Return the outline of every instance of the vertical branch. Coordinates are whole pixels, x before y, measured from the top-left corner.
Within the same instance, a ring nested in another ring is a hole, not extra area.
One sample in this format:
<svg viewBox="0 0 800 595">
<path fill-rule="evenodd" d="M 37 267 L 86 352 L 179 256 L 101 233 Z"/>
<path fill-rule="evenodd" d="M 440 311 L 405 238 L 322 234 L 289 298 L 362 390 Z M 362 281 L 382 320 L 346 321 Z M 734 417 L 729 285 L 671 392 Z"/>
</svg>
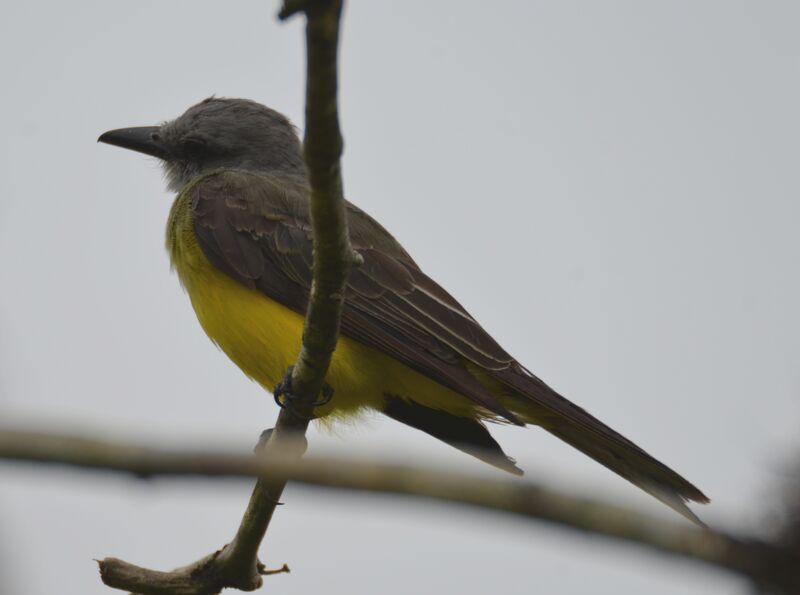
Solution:
<svg viewBox="0 0 800 595">
<path fill-rule="evenodd" d="M 311 188 L 310 204 L 314 251 L 313 264 L 313 281 L 304 327 L 302 347 L 291 377 L 292 394 L 299 399 L 294 409 L 282 409 L 263 456 L 269 457 L 270 447 L 286 452 L 287 446 L 301 457 L 305 447 L 304 434 L 308 426 L 313 403 L 321 391 L 338 338 L 345 287 L 350 266 L 356 262 L 356 256 L 350 245 L 343 191 L 340 159 L 343 151 L 343 142 L 338 119 L 337 94 L 337 54 L 342 0 L 308 2 L 304 9 L 307 17 L 306 37 L 307 57 L 306 122 L 304 144 L 304 156 L 308 169 Z M 257 552 L 286 484 L 286 477 L 276 476 L 258 480 L 235 538 L 220 556 L 238 566 L 237 575 L 257 565 Z M 281 19 L 291 16 L 282 12 Z"/>
<path fill-rule="evenodd" d="M 279 16 L 284 19 L 298 12 L 306 13 L 307 65 L 306 121 L 304 156 L 308 169 L 311 188 L 310 210 L 313 233 L 313 279 L 305 321 L 301 351 L 291 374 L 292 409 L 282 409 L 262 456 L 269 458 L 271 452 L 290 453 L 299 460 L 305 449 L 305 435 L 315 402 L 323 387 L 327 371 L 337 342 L 346 281 L 350 267 L 361 259 L 350 247 L 344 199 L 340 160 L 343 144 L 338 118 L 337 99 L 337 53 L 342 0 L 286 0 Z M 205 595 L 229 587 L 249 591 L 260 588 L 265 571 L 258 559 L 258 550 L 286 484 L 286 475 L 276 474 L 258 480 L 235 536 L 225 548 L 188 566 L 169 573 L 159 573 L 131 565 L 121 560 L 107 559 L 101 562 L 101 576 L 106 584 L 120 588 L 129 588 L 140 593 L 175 593 Z"/>
<path fill-rule="evenodd" d="M 320 392 L 337 340 L 347 274 L 356 257 L 349 243 L 340 159 L 343 149 L 343 142 L 338 119 L 337 94 L 337 52 L 342 0 L 333 0 L 329 2 L 312 2 L 307 9 L 307 60 L 306 127 L 303 148 L 311 185 L 311 218 L 314 235 L 313 283 L 305 324 L 302 348 L 292 375 L 292 386 L 297 393 L 312 399 Z"/>
</svg>

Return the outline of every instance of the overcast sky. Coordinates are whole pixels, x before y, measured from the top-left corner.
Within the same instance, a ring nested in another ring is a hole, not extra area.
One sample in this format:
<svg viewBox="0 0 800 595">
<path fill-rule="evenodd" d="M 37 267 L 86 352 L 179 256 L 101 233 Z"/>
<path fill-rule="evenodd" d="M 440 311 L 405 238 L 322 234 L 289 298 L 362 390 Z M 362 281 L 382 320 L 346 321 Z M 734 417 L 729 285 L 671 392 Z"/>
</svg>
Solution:
<svg viewBox="0 0 800 595">
<path fill-rule="evenodd" d="M 800 6 L 797 2 L 681 1 L 450 2 L 351 0 L 343 32 L 341 96 L 346 195 L 389 227 L 428 273 L 454 294 L 508 350 L 541 377 L 699 485 L 714 501 L 696 512 L 708 521 L 763 531 L 786 460 L 800 445 L 800 313 L 798 208 Z M 276 406 L 206 339 L 170 268 L 162 244 L 170 201 L 155 160 L 95 143 L 98 134 L 110 128 L 160 123 L 210 94 L 253 98 L 286 113 L 302 128 L 304 58 L 302 21 L 277 24 L 275 1 L 175 1 L 4 1 L 0 7 L 3 133 L 0 137 L 0 422 L 90 432 L 159 445 L 249 447 L 276 418 Z M 269 567 L 288 562 L 294 572 L 269 579 L 270 593 L 529 593 L 745 594 L 748 586 L 732 577 L 540 525 L 448 507 L 289 488 L 261 553 Z M 0 466 L 0 546 L 10 594 L 105 593 L 92 559 L 111 555 L 164 570 L 195 559 L 230 540 L 250 492 L 249 482 L 141 481 L 6 465 Z M 494 433 L 532 479 L 669 516 L 670 511 L 543 431 L 497 428 Z M 418 432 L 375 417 L 366 424 L 310 434 L 311 452 L 368 452 L 483 472 L 480 464 Z"/>
</svg>

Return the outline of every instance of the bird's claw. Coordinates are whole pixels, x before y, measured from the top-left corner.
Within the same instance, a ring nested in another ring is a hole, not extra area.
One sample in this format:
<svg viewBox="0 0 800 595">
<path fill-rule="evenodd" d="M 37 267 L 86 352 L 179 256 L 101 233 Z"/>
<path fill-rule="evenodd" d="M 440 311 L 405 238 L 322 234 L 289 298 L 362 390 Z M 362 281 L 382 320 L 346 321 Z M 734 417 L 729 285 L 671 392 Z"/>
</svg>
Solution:
<svg viewBox="0 0 800 595">
<path fill-rule="evenodd" d="M 308 415 L 301 414 L 298 410 L 301 400 L 292 393 L 291 384 L 291 379 L 294 366 L 289 366 L 282 380 L 278 383 L 273 391 L 274 400 L 279 407 L 284 408 L 301 417 L 308 417 Z M 312 409 L 318 407 L 323 406 L 329 403 L 333 397 L 334 391 L 330 384 L 325 383 L 322 387 L 320 397 L 310 405 Z M 308 419 L 313 419 L 313 415 Z"/>
</svg>

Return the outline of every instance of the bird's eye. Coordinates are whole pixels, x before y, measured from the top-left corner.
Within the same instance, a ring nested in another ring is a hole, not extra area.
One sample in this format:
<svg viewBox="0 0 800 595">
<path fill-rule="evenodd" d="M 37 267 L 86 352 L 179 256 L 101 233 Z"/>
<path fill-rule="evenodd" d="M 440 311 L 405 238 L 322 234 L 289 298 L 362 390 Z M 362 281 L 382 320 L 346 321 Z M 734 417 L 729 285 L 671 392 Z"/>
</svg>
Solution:
<svg viewBox="0 0 800 595">
<path fill-rule="evenodd" d="M 155 142 L 160 142 L 161 138 L 160 134 L 156 133 L 152 133 L 150 136 L 151 140 Z"/>
</svg>

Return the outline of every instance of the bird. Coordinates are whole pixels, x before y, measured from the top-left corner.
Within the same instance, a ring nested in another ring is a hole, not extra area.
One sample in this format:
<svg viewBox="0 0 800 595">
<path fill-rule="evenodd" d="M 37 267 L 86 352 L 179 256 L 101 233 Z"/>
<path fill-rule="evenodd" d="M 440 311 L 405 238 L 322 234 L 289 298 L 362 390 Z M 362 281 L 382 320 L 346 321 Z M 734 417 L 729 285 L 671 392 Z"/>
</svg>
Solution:
<svg viewBox="0 0 800 595">
<path fill-rule="evenodd" d="M 703 524 L 686 503 L 710 501 L 697 487 L 579 406 L 557 393 L 502 348 L 462 305 L 430 277 L 383 226 L 354 204 L 346 202 L 350 241 L 363 262 L 350 272 L 343 301 L 340 336 L 325 379 L 333 395 L 314 404 L 313 417 L 323 420 L 345 419 L 373 409 L 501 469 L 520 476 L 523 472 L 490 434 L 487 422 L 539 427 L 579 450 L 693 522 Z M 205 333 L 245 374 L 268 391 L 275 392 L 300 350 L 304 317 L 312 283 L 313 235 L 309 212 L 310 183 L 297 130 L 286 116 L 253 100 L 212 96 L 188 108 L 181 116 L 158 125 L 116 129 L 101 134 L 97 141 L 152 156 L 161 161 L 168 189 L 177 193 L 167 220 L 166 245 L 171 263 Z"/>
</svg>

